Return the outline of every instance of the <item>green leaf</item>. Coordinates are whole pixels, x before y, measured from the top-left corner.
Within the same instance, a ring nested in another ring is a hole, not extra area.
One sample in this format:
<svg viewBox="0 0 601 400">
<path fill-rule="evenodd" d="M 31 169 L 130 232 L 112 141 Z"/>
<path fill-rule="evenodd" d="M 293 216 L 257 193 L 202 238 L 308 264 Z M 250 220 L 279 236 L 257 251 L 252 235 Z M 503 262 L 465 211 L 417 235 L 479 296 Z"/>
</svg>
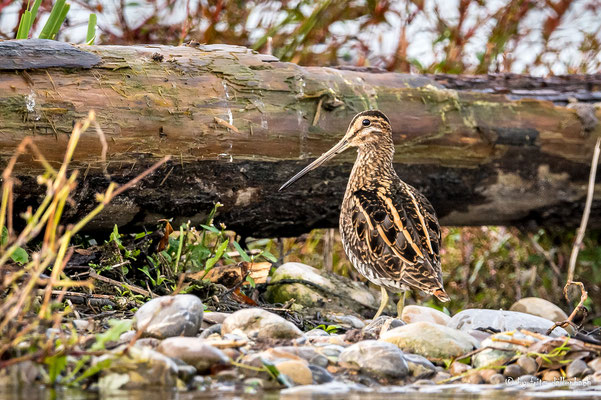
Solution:
<svg viewBox="0 0 601 400">
<path fill-rule="evenodd" d="M 48 357 L 44 359 L 44 363 L 49 366 L 48 372 L 50 384 L 55 384 L 67 365 L 67 360 L 66 355 L 62 354 L 55 354 L 55 355 Z"/>
<path fill-rule="evenodd" d="M 147 232 L 141 232 L 137 234 L 136 234 L 134 238 L 134 240 L 137 240 L 143 238 L 151 233 Z"/>
<path fill-rule="evenodd" d="M 268 260 L 275 263 L 276 262 L 279 260 L 267 250 L 263 250 L 263 251 L 261 254 Z"/>
<path fill-rule="evenodd" d="M 216 227 L 212 226 L 205 225 L 201 224 L 200 226 L 204 229 L 211 232 L 219 234 L 220 232 Z"/>
<path fill-rule="evenodd" d="M 15 250 L 11 256 L 11 259 L 15 262 L 19 264 L 24 264 L 28 262 L 29 258 L 27 253 L 23 248 L 19 247 L 15 249 Z"/>
<path fill-rule="evenodd" d="M 4 246 L 7 244 L 8 240 L 8 230 L 6 226 L 3 226 L 0 238 L 0 246 Z"/>
<path fill-rule="evenodd" d="M 53 29 L 59 19 L 61 15 L 62 10 L 65 5 L 66 0 L 57 0 L 53 7 L 49 16 L 39 36 L 40 39 L 51 39 L 52 37 Z"/>
<path fill-rule="evenodd" d="M 113 320 L 115 319 L 107 321 L 110 327 L 106 332 L 102 333 L 96 335 L 96 341 L 90 348 L 91 352 L 92 351 L 104 350 L 107 343 L 113 341 L 117 341 L 121 334 L 131 329 L 132 324 L 132 320 Z"/>
<path fill-rule="evenodd" d="M 251 262 L 251 258 L 249 256 L 242 248 L 237 241 L 233 241 L 233 245 L 236 250 L 240 255 L 243 260 L 247 262 Z"/>
<path fill-rule="evenodd" d="M 96 32 L 97 18 L 96 14 L 92 13 L 89 17 L 88 27 L 87 31 L 86 40 L 86 44 L 89 45 L 93 45 L 96 36 Z"/>
<path fill-rule="evenodd" d="M 216 251 L 214 256 L 208 260 L 207 261 L 205 265 L 205 271 L 210 270 L 217 262 L 221 258 L 229 243 L 229 239 L 225 239 L 227 240 L 223 241 Z"/>
<path fill-rule="evenodd" d="M 33 23 L 37 15 L 39 7 L 41 4 L 42 0 L 36 0 L 34 3 L 34 4 L 31 11 L 31 16 L 29 26 L 27 31 L 30 32 L 33 25 Z"/>
<path fill-rule="evenodd" d="M 119 249 L 124 249 L 124 247 L 120 239 L 121 237 L 121 235 L 118 230 L 118 227 L 115 223 L 113 230 L 111 234 L 110 233 L 109 241 L 113 241 L 118 245 Z"/>
<path fill-rule="evenodd" d="M 252 288 L 255 288 L 256 286 L 256 284 L 253 278 L 249 275 L 247 275 L 246 280 L 250 284 Z"/>
<path fill-rule="evenodd" d="M 286 375 L 282 374 L 272 362 L 262 358 L 260 359 L 269 375 L 283 385 L 287 387 L 292 387 L 293 383 L 291 381 Z"/>
<path fill-rule="evenodd" d="M 76 384 L 84 379 L 88 378 L 109 367 L 112 361 L 111 359 L 104 359 L 91 366 L 86 370 L 71 383 Z"/>
<path fill-rule="evenodd" d="M 27 10 L 22 14 L 17 33 L 16 38 L 17 39 L 27 39 L 28 35 L 31 18 L 31 12 Z"/>
<path fill-rule="evenodd" d="M 65 4 L 62 8 L 58 18 L 55 23 L 53 27 L 51 37 L 52 39 L 56 39 L 56 37 L 62 24 L 63 24 L 66 18 L 68 12 L 70 8 L 70 4 Z"/>
</svg>

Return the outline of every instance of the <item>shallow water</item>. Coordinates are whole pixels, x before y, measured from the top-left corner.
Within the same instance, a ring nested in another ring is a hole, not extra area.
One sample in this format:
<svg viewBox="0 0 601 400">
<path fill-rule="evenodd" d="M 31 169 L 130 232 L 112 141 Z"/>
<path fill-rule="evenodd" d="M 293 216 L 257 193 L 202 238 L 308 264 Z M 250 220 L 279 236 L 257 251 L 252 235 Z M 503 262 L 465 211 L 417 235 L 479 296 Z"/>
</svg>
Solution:
<svg viewBox="0 0 601 400">
<path fill-rule="evenodd" d="M 589 387 L 583 390 L 577 390 L 566 388 L 554 388 L 551 384 L 547 384 L 524 388 L 516 386 L 506 387 L 487 385 L 452 384 L 448 385 L 416 386 L 396 386 L 375 388 L 352 388 L 319 386 L 299 387 L 281 391 L 264 392 L 227 386 L 221 386 L 218 390 L 202 391 L 188 391 L 184 392 L 155 390 L 141 391 L 119 391 L 108 393 L 101 393 L 76 389 L 49 389 L 42 386 L 27 388 L 0 388 L 0 400 L 25 400 L 34 399 L 53 400 L 57 399 L 72 400 L 114 399 L 121 400 L 153 400 L 232 399 L 296 400 L 305 399 L 328 400 L 340 399 L 349 400 L 408 400 L 437 398 L 435 399 L 506 400 L 549 399 L 601 399 L 601 386 Z"/>
</svg>

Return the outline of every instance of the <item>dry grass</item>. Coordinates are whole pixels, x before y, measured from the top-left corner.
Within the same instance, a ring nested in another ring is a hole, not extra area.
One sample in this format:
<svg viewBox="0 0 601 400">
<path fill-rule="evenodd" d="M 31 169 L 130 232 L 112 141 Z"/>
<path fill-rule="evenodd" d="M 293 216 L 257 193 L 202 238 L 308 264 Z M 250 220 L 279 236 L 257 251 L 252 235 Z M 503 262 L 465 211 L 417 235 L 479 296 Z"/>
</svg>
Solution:
<svg viewBox="0 0 601 400">
<path fill-rule="evenodd" d="M 65 276 L 63 270 L 73 251 L 71 244 L 73 237 L 113 199 L 169 159 L 162 160 L 133 180 L 121 186 L 111 182 L 104 193 L 97 194 L 98 205 L 87 215 L 76 223 L 65 226 L 60 223 L 65 208 L 74 201 L 70 198 L 77 188 L 78 171 L 70 168 L 71 160 L 81 134 L 94 124 L 101 139 L 103 133 L 95 122 L 94 113 L 90 112 L 88 118 L 75 124 L 63 161 L 58 171 L 49 164 L 30 137 L 25 138 L 3 172 L 2 201 L 0 208 L 0 232 L 4 233 L 0 246 L 0 292 L 2 296 L 0 303 L 0 361 L 0 368 L 28 359 L 41 362 L 57 354 L 66 352 L 76 344 L 62 336 L 60 327 L 64 316 L 73 311 L 70 307 L 63 307 L 63 298 L 67 290 L 75 287 L 92 289 L 92 281 L 74 281 Z M 12 222 L 12 189 L 16 182 L 12 175 L 17 159 L 30 152 L 39 162 L 43 170 L 37 183 L 46 187 L 46 195 L 36 210 L 29 209 L 24 216 L 26 224 L 21 233 L 14 232 Z M 47 328 L 54 328 L 48 336 L 43 334 Z M 37 250 L 28 254 L 25 247 Z M 58 347 L 57 340 L 63 344 Z"/>
</svg>

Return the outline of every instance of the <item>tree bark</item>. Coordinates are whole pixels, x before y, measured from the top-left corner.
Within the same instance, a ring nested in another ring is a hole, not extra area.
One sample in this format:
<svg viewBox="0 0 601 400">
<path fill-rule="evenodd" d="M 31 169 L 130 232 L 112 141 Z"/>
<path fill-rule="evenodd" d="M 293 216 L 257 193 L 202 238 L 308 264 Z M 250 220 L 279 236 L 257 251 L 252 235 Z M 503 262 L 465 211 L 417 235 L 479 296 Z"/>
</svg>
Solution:
<svg viewBox="0 0 601 400">
<path fill-rule="evenodd" d="M 234 46 L 74 46 L 53 41 L 0 41 L 0 159 L 3 167 L 22 139 L 29 134 L 52 163 L 60 164 L 74 122 L 94 110 L 108 141 L 107 166 L 100 159 L 101 145 L 92 129 L 83 136 L 75 153 L 74 166 L 80 169 L 82 178 L 67 216 L 74 221 L 95 206 L 94 194 L 106 188 L 105 166 L 114 181 L 124 182 L 164 155 L 172 155 L 172 161 L 120 197 L 87 227 L 91 230 L 107 229 L 117 224 L 126 230 L 154 225 L 159 218 L 174 218 L 176 222 L 203 222 L 215 202 L 222 202 L 217 219 L 243 235 L 256 236 L 291 236 L 319 227 L 337 226 L 339 207 L 355 154 L 349 151 L 309 175 L 281 194 L 276 189 L 303 166 L 339 140 L 355 112 L 378 107 L 391 119 L 396 146 L 395 167 L 400 177 L 423 192 L 431 201 L 444 225 L 508 224 L 532 226 L 576 226 L 581 216 L 593 144 L 601 129 L 597 121 L 601 114 L 592 104 L 601 97 L 601 75 L 577 75 L 544 79 L 512 75 L 476 76 L 423 76 L 383 72 L 371 69 L 303 67 Z M 44 191 L 34 182 L 41 168 L 33 157 L 21 157 L 14 172 L 21 182 L 15 189 L 15 212 L 39 203 Z M 601 199 L 593 202 L 591 225 L 601 227 Z"/>
</svg>

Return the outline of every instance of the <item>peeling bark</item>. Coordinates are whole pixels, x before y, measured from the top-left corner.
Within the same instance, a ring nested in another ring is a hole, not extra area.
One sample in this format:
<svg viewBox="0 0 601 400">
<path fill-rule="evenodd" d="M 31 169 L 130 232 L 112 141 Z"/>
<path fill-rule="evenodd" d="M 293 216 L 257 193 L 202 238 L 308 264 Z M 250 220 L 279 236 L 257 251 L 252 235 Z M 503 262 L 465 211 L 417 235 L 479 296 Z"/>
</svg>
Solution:
<svg viewBox="0 0 601 400">
<path fill-rule="evenodd" d="M 500 224 L 577 226 L 584 202 L 590 159 L 595 138 L 601 131 L 598 122 L 601 112 L 592 105 L 601 97 L 600 75 L 556 77 L 547 79 L 518 76 L 420 76 L 367 70 L 302 67 L 234 46 L 74 46 L 62 44 L 48 51 L 48 40 L 0 42 L 0 167 L 4 165 L 23 137 L 30 134 L 51 162 L 60 163 L 73 123 L 93 109 L 108 140 L 108 165 L 101 164 L 100 144 L 93 132 L 84 134 L 76 151 L 74 165 L 83 171 L 73 207 L 67 211 L 71 220 L 80 217 L 95 205 L 94 194 L 107 186 L 104 167 L 118 183 L 126 181 L 158 158 L 170 153 L 172 161 L 119 198 L 88 226 L 90 230 L 107 229 L 115 223 L 134 230 L 165 217 L 202 223 L 216 200 L 223 203 L 218 219 L 245 236 L 295 235 L 313 228 L 337 226 L 339 207 L 355 154 L 349 151 L 314 172 L 281 194 L 276 189 L 299 169 L 339 140 L 354 113 L 370 108 L 379 108 L 391 118 L 396 146 L 395 165 L 400 177 L 424 192 L 432 202 L 444 225 Z M 35 177 L 41 169 L 32 157 L 21 157 L 15 172 L 22 184 L 15 188 L 17 212 L 38 203 L 43 191 L 36 188 Z M 601 200 L 593 203 L 591 225 L 601 226 Z M 26 71 L 17 67 L 18 61 L 28 62 Z M 567 104 L 572 97 L 580 103 Z"/>
</svg>

